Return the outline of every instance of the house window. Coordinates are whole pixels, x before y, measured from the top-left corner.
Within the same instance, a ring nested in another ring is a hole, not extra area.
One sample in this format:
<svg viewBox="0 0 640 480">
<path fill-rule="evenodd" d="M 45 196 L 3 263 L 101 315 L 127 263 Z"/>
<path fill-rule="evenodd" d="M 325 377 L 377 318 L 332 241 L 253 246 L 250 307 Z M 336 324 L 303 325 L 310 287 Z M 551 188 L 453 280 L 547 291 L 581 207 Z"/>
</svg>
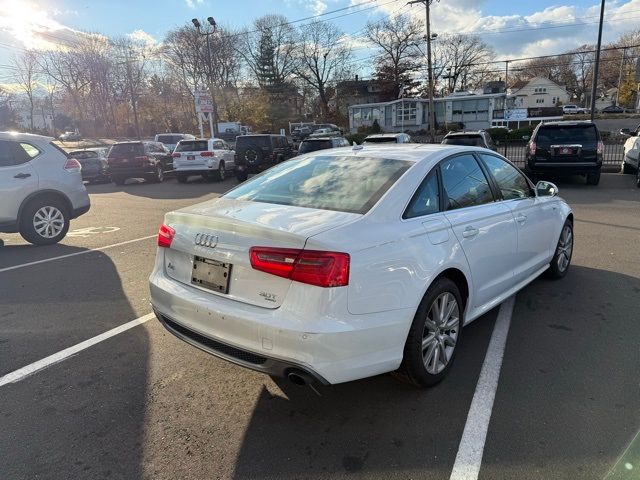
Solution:
<svg viewBox="0 0 640 480">
<path fill-rule="evenodd" d="M 461 115 L 462 113 L 462 101 L 458 101 L 453 101 L 452 110 L 453 115 Z"/>
<path fill-rule="evenodd" d="M 371 120 L 371 108 L 362 108 L 362 120 Z"/>
<path fill-rule="evenodd" d="M 536 99 L 536 104 L 544 104 L 544 99 L 542 98 L 538 98 L 540 99 Z"/>
<path fill-rule="evenodd" d="M 353 119 L 356 120 L 360 120 L 361 118 L 361 109 L 357 108 L 358 109 L 353 109 Z"/>
<path fill-rule="evenodd" d="M 401 102 L 397 104 L 397 123 L 404 123 L 413 121 L 415 123 L 416 118 L 417 108 L 416 102 Z"/>
<path fill-rule="evenodd" d="M 463 104 L 463 113 L 466 114 L 475 114 L 476 110 L 477 103 L 476 100 L 467 100 L 462 102 Z"/>
</svg>

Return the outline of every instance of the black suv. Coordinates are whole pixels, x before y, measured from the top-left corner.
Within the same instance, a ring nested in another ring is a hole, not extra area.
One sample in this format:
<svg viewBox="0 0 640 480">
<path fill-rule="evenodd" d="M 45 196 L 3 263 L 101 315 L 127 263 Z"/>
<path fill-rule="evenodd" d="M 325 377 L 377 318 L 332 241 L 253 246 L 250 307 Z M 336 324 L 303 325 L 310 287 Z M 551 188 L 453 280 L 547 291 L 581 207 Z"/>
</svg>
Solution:
<svg viewBox="0 0 640 480">
<path fill-rule="evenodd" d="M 604 149 L 600 133 L 595 124 L 589 121 L 578 122 L 566 121 L 540 123 L 533 132 L 527 146 L 527 167 L 534 178 L 544 174 L 576 174 L 585 175 L 589 185 L 598 185 L 600 178 Z"/>
<path fill-rule="evenodd" d="M 237 137 L 235 149 L 235 172 L 237 179 L 241 182 L 247 179 L 248 174 L 260 172 L 280 162 L 288 159 L 295 155 L 292 147 L 284 135 L 261 134 L 259 135 L 246 135 Z"/>
<path fill-rule="evenodd" d="M 346 138 L 338 136 L 329 136 L 325 137 L 320 137 L 314 138 L 310 137 L 302 141 L 298 149 L 298 154 L 302 154 L 320 150 L 327 149 L 350 146 L 349 142 Z"/>
<path fill-rule="evenodd" d="M 450 132 L 444 137 L 442 144 L 469 146 L 474 146 L 481 147 L 496 151 L 496 146 L 490 134 L 483 130 L 478 131 Z"/>
<path fill-rule="evenodd" d="M 128 178 L 142 178 L 151 183 L 159 183 L 164 181 L 165 173 L 173 170 L 173 159 L 169 150 L 161 142 L 145 141 L 123 142 L 114 144 L 111 148 L 107 157 L 107 161 L 113 182 L 118 185 L 123 185 Z"/>
</svg>

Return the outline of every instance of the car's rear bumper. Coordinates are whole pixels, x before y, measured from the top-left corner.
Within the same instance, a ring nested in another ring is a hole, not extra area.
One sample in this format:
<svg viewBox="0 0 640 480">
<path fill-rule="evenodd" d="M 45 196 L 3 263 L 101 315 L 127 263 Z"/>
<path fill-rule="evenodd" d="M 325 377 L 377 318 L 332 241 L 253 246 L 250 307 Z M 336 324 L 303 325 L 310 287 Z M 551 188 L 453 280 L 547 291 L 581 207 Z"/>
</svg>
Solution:
<svg viewBox="0 0 640 480">
<path fill-rule="evenodd" d="M 109 171 L 112 177 L 126 177 L 130 178 L 141 177 L 148 175 L 152 175 L 156 173 L 156 165 L 146 165 L 143 167 L 128 168 L 110 167 Z"/>
<path fill-rule="evenodd" d="M 530 158 L 527 162 L 528 169 L 537 173 L 575 174 L 595 173 L 601 170 L 602 166 L 602 161 L 594 162 L 571 162 L 543 161 L 539 161 Z"/>
<path fill-rule="evenodd" d="M 175 281 L 165 274 L 162 260 L 157 260 L 155 269 L 150 278 L 151 303 L 157 316 L 168 329 L 185 341 L 219 357 L 251 369 L 282 377 L 292 369 L 301 370 L 322 383 L 333 384 L 359 379 L 395 370 L 401 363 L 406 336 L 415 311 L 405 309 L 366 315 L 349 315 L 346 306 L 346 290 L 332 293 L 331 302 L 324 301 L 317 306 L 303 290 L 309 286 L 297 285 L 299 291 L 290 290 L 284 303 L 278 308 L 272 309 L 254 306 L 213 294 L 208 294 L 200 289 Z M 161 251 L 157 257 L 164 258 Z"/>
</svg>

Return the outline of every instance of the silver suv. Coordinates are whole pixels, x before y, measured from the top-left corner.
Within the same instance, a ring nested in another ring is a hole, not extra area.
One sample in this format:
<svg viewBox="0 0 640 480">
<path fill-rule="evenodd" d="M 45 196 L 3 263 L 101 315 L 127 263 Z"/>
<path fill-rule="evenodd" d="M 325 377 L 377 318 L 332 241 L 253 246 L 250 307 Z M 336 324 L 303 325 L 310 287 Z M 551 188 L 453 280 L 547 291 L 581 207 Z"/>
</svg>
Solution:
<svg viewBox="0 0 640 480">
<path fill-rule="evenodd" d="M 5 132 L 0 132 L 0 212 L 0 232 L 9 233 L 19 232 L 25 240 L 33 244 L 42 245 L 57 243 L 64 238 L 69 228 L 70 220 L 87 212 L 90 207 L 90 201 L 81 177 L 81 166 L 77 159 L 68 158 L 64 150 L 52 143 L 52 138 L 37 135 Z"/>
</svg>

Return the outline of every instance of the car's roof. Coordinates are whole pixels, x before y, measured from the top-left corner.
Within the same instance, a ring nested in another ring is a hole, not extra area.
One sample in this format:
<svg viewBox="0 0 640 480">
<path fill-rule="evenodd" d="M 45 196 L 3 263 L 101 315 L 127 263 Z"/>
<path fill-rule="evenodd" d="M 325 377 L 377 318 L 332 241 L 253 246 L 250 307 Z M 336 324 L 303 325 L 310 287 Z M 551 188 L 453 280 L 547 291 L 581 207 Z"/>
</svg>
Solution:
<svg viewBox="0 0 640 480">
<path fill-rule="evenodd" d="M 373 158 L 404 160 L 416 163 L 421 162 L 431 162 L 435 163 L 448 156 L 458 153 L 475 151 L 487 153 L 487 152 L 494 153 L 489 151 L 485 148 L 442 144 L 425 144 L 405 143 L 389 145 L 371 144 L 349 147 L 345 147 L 319 151 L 309 153 L 309 155 L 336 156 L 357 156 Z"/>
<path fill-rule="evenodd" d="M 455 136 L 475 135 L 480 136 L 484 131 L 477 130 L 475 131 L 469 131 L 451 132 L 447 133 L 446 137 Z"/>
<path fill-rule="evenodd" d="M 179 141 L 179 143 L 184 142 L 203 141 L 223 141 L 224 143 L 224 139 L 220 139 L 220 138 L 215 137 L 213 138 L 200 138 L 184 139 Z"/>
<path fill-rule="evenodd" d="M 187 135 L 192 136 L 192 135 L 187 133 L 171 132 L 168 132 L 164 133 L 160 133 L 156 134 L 156 136 L 169 135 Z"/>
<path fill-rule="evenodd" d="M 382 133 L 380 134 L 373 134 L 369 135 L 364 139 L 379 138 L 396 138 L 402 135 L 407 135 L 403 133 Z"/>
<path fill-rule="evenodd" d="M 596 126 L 595 123 L 588 120 L 578 121 L 572 121 L 561 121 L 545 122 L 540 124 L 541 128 L 543 126 Z"/>
<path fill-rule="evenodd" d="M 19 141 L 42 141 L 47 142 L 55 140 L 53 137 L 45 136 L 34 134 L 18 132 L 4 131 L 0 133 L 0 139 Z"/>
<path fill-rule="evenodd" d="M 243 135 L 238 137 L 238 138 L 257 137 L 282 137 L 285 135 L 275 134 L 252 134 L 248 135 Z"/>
</svg>

